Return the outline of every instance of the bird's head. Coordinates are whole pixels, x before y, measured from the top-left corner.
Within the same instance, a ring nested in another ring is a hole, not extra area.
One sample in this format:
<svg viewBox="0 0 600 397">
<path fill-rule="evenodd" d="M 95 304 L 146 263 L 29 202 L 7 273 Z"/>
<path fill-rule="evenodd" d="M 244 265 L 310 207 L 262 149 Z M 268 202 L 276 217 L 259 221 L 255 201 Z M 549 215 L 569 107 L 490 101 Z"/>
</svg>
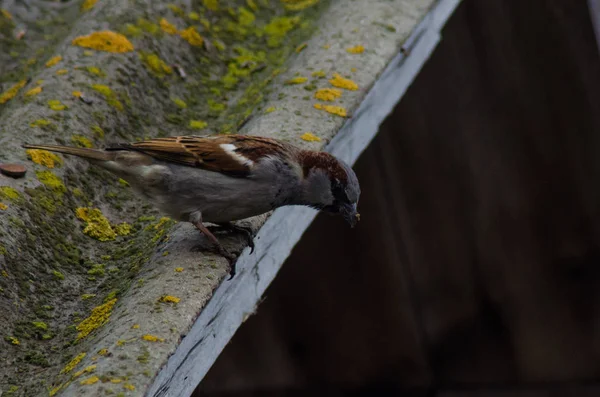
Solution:
<svg viewBox="0 0 600 397">
<path fill-rule="evenodd" d="M 326 152 L 312 152 L 304 151 L 300 158 L 304 173 L 303 194 L 303 203 L 307 205 L 325 212 L 340 215 L 354 228 L 360 217 L 357 211 L 357 206 L 361 192 L 359 183 L 355 173 L 349 165 Z"/>
</svg>

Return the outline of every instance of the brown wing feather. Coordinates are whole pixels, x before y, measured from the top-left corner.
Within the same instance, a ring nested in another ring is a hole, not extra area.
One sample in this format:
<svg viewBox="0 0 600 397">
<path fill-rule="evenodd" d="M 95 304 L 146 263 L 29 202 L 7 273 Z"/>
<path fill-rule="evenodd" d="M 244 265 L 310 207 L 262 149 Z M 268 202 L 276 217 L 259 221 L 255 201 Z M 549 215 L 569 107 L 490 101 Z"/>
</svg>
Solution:
<svg viewBox="0 0 600 397">
<path fill-rule="evenodd" d="M 266 156 L 273 155 L 289 156 L 292 149 L 289 145 L 272 139 L 253 136 L 228 135 L 224 136 L 186 136 L 159 138 L 122 145 L 112 149 L 127 149 L 139 151 L 160 160 L 224 173 L 234 176 L 246 176 L 251 170 L 253 164 Z M 235 153 L 243 158 L 233 155 L 223 148 L 222 144 L 232 144 L 235 148 Z M 245 158 L 251 162 L 241 161 Z"/>
</svg>

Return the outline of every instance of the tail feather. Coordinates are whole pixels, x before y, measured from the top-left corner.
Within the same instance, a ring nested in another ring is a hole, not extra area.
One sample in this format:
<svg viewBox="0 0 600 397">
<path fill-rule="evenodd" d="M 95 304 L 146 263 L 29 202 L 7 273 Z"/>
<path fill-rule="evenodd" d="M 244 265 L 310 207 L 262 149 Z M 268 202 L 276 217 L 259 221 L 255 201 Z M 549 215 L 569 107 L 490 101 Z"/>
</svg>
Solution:
<svg viewBox="0 0 600 397">
<path fill-rule="evenodd" d="M 25 144 L 21 147 L 28 149 L 35 149 L 46 150 L 59 153 L 73 155 L 84 158 L 90 160 L 108 161 L 113 159 L 115 153 L 109 153 L 105 151 L 96 149 L 73 147 L 68 146 L 52 145 L 35 145 Z"/>
</svg>

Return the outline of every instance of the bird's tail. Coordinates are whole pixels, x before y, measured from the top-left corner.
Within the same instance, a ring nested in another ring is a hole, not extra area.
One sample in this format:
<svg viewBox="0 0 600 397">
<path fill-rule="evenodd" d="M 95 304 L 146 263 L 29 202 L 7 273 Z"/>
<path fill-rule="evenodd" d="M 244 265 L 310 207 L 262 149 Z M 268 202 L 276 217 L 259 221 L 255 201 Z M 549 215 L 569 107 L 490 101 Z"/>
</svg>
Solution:
<svg viewBox="0 0 600 397">
<path fill-rule="evenodd" d="M 35 149 L 46 150 L 59 153 L 73 155 L 84 158 L 89 160 L 108 161 L 112 160 L 114 157 L 114 153 L 107 152 L 103 150 L 65 146 L 55 145 L 35 145 L 25 144 L 21 147 L 28 149 Z"/>
</svg>

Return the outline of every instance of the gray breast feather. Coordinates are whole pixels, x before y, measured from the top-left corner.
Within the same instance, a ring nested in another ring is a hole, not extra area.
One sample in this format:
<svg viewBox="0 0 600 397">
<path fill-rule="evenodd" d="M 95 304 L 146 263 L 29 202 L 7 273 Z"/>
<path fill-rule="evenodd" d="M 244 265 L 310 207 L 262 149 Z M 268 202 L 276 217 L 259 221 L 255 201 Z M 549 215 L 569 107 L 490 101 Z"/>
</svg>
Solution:
<svg viewBox="0 0 600 397">
<path fill-rule="evenodd" d="M 242 219 L 267 212 L 287 202 L 286 198 L 294 193 L 299 182 L 297 171 L 276 159 L 266 159 L 256 164 L 250 176 L 242 178 L 230 177 L 218 172 L 207 171 L 202 169 L 157 161 L 154 165 L 140 166 L 134 177 L 127 178 L 134 188 L 165 214 L 177 220 L 188 221 L 189 213 L 201 211 L 203 221 L 218 223 Z"/>
</svg>

